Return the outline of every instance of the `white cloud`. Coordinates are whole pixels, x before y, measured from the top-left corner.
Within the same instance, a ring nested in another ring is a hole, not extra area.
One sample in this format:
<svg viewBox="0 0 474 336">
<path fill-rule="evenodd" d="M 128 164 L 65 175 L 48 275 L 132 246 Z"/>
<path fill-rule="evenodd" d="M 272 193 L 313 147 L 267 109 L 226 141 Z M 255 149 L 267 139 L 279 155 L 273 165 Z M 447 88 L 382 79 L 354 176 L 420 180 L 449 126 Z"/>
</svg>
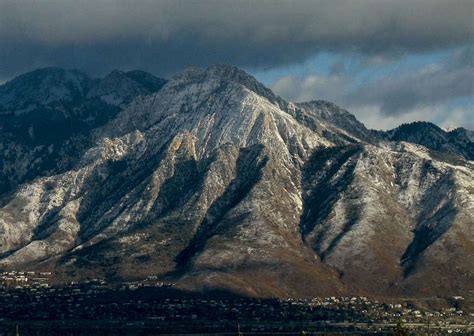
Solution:
<svg viewBox="0 0 474 336">
<path fill-rule="evenodd" d="M 457 108 L 447 111 L 443 111 L 440 115 L 441 121 L 440 126 L 445 128 L 450 129 L 462 126 L 470 130 L 474 130 L 474 108 L 472 105 L 465 108 Z"/>
<path fill-rule="evenodd" d="M 304 102 L 322 97 L 326 100 L 332 101 L 336 101 L 344 94 L 347 89 L 347 79 L 339 75 L 334 75 L 326 76 L 318 74 L 312 74 L 303 77 L 293 76 L 285 76 L 279 79 L 272 85 L 272 89 L 278 94 L 293 101 Z"/>
</svg>

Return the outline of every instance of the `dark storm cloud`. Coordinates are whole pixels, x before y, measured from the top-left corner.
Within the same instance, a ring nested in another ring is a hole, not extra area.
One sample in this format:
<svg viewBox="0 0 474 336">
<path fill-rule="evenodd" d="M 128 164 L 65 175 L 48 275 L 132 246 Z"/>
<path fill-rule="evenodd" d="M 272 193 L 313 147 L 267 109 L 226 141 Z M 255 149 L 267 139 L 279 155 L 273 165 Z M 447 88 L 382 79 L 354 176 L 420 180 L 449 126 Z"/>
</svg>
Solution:
<svg viewBox="0 0 474 336">
<path fill-rule="evenodd" d="M 387 1 L 382 0 L 280 1 L 129 1 L 72 1 L 1 1 L 0 9 L 0 77 L 7 77 L 39 66 L 54 65 L 81 68 L 91 72 L 100 73 L 115 68 L 140 68 L 164 75 L 174 72 L 188 65 L 205 65 L 218 62 L 234 64 L 245 67 L 268 68 L 300 62 L 321 51 L 354 52 L 374 56 L 392 57 L 404 53 L 425 52 L 469 44 L 473 41 L 472 0 L 439 0 Z"/>
</svg>

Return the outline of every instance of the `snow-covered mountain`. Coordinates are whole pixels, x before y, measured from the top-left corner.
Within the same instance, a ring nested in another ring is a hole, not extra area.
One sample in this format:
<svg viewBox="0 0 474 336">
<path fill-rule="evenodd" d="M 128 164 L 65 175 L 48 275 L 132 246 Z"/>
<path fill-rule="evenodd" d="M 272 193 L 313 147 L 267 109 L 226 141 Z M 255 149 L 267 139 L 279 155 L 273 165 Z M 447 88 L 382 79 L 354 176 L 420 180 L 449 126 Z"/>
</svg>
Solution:
<svg viewBox="0 0 474 336">
<path fill-rule="evenodd" d="M 298 296 L 358 293 L 369 295 L 417 296 L 469 294 L 474 290 L 474 164 L 463 151 L 453 151 L 449 137 L 444 140 L 449 146 L 437 142 L 419 143 L 428 137 L 416 137 L 416 131 L 392 131 L 385 133 L 368 130 L 348 112 L 324 100 L 298 104 L 283 100 L 246 73 L 234 67 L 220 65 L 204 69 L 190 69 L 166 82 L 162 87 L 143 73 L 114 72 L 99 82 L 85 85 L 83 100 L 96 99 L 118 110 L 83 133 L 66 138 L 81 147 L 65 165 L 54 156 L 44 156 L 40 148 L 35 159 L 48 161 L 55 169 L 36 171 L 11 149 L 2 157 L 4 177 L 18 169 L 28 178 L 19 178 L 6 186 L 0 204 L 0 269 L 52 269 L 60 280 L 94 277 L 105 277 L 111 280 L 135 279 L 150 275 L 165 277 L 188 289 L 219 288 L 257 296 Z M 156 92 L 145 91 L 137 84 L 137 78 L 147 78 Z M 472 146 L 472 140 L 463 140 L 463 146 Z"/>
<path fill-rule="evenodd" d="M 39 176 L 50 175 L 71 168 L 89 146 L 93 144 L 90 134 L 92 130 L 105 124 L 119 112 L 121 108 L 139 95 L 147 95 L 157 91 L 164 85 L 166 81 L 141 71 L 121 72 L 115 71 L 101 79 L 92 79 L 80 71 L 55 68 L 44 68 L 20 76 L 0 87 L 0 195 L 13 191 L 21 183 L 29 181 Z"/>
</svg>

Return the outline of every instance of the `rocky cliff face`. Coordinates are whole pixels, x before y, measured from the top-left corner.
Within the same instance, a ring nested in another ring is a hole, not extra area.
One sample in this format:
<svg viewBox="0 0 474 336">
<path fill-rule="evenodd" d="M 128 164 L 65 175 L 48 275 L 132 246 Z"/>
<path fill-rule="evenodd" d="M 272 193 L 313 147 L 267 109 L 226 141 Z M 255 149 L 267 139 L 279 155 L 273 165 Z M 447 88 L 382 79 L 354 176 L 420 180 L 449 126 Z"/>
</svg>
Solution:
<svg viewBox="0 0 474 336">
<path fill-rule="evenodd" d="M 296 296 L 359 293 L 378 295 L 403 295 L 468 294 L 473 288 L 474 164 L 458 154 L 455 159 L 444 159 L 445 147 L 436 151 L 410 142 L 392 140 L 368 130 L 349 113 L 330 103 L 319 101 L 296 105 L 279 98 L 252 77 L 234 67 L 214 66 L 206 70 L 191 69 L 175 77 L 153 94 L 134 89 L 140 97 L 118 101 L 116 95 L 123 97 L 123 87 L 133 75 L 122 81 L 123 73 L 112 73 L 102 85 L 89 90 L 89 98 L 97 97 L 120 110 L 101 125 L 91 128 L 80 142 L 83 148 L 65 168 L 34 175 L 26 183 L 10 186 L 0 204 L 0 269 L 34 268 L 54 270 L 63 279 L 101 277 L 117 280 L 139 278 L 151 274 L 171 278 L 181 286 L 194 289 L 221 288 L 258 296 Z M 8 156 L 3 161 L 11 167 L 22 161 Z M 49 158 L 56 166 L 59 161 Z"/>
</svg>

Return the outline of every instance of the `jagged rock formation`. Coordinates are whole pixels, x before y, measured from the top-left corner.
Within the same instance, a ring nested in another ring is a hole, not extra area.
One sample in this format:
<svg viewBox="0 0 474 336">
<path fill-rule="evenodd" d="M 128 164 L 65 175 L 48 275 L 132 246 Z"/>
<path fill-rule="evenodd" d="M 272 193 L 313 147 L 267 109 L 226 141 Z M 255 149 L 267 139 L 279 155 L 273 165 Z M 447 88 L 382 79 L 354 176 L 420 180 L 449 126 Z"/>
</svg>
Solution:
<svg viewBox="0 0 474 336">
<path fill-rule="evenodd" d="M 269 296 L 296 296 L 356 293 L 375 295 L 418 295 L 469 294 L 473 289 L 474 164 L 457 152 L 455 159 L 448 157 L 452 146 L 423 147 L 412 138 L 394 139 L 396 132 L 378 133 L 368 130 L 349 113 L 328 102 L 318 101 L 301 104 L 286 102 L 247 74 L 233 67 L 213 66 L 206 70 L 191 69 L 175 77 L 153 94 L 131 85 L 134 98 L 121 98 L 129 80 L 148 77 L 142 73 L 127 75 L 116 71 L 87 91 L 86 99 L 100 99 L 120 110 L 101 125 L 92 128 L 84 135 L 83 148 L 66 168 L 37 174 L 26 183 L 10 187 L 0 206 L 0 269 L 25 268 L 53 269 L 65 279 L 99 276 L 117 280 L 139 278 L 152 273 L 171 278 L 181 286 L 194 289 L 223 288 L 250 295 Z M 6 164 L 15 166 L 15 159 L 5 157 Z"/>
</svg>

